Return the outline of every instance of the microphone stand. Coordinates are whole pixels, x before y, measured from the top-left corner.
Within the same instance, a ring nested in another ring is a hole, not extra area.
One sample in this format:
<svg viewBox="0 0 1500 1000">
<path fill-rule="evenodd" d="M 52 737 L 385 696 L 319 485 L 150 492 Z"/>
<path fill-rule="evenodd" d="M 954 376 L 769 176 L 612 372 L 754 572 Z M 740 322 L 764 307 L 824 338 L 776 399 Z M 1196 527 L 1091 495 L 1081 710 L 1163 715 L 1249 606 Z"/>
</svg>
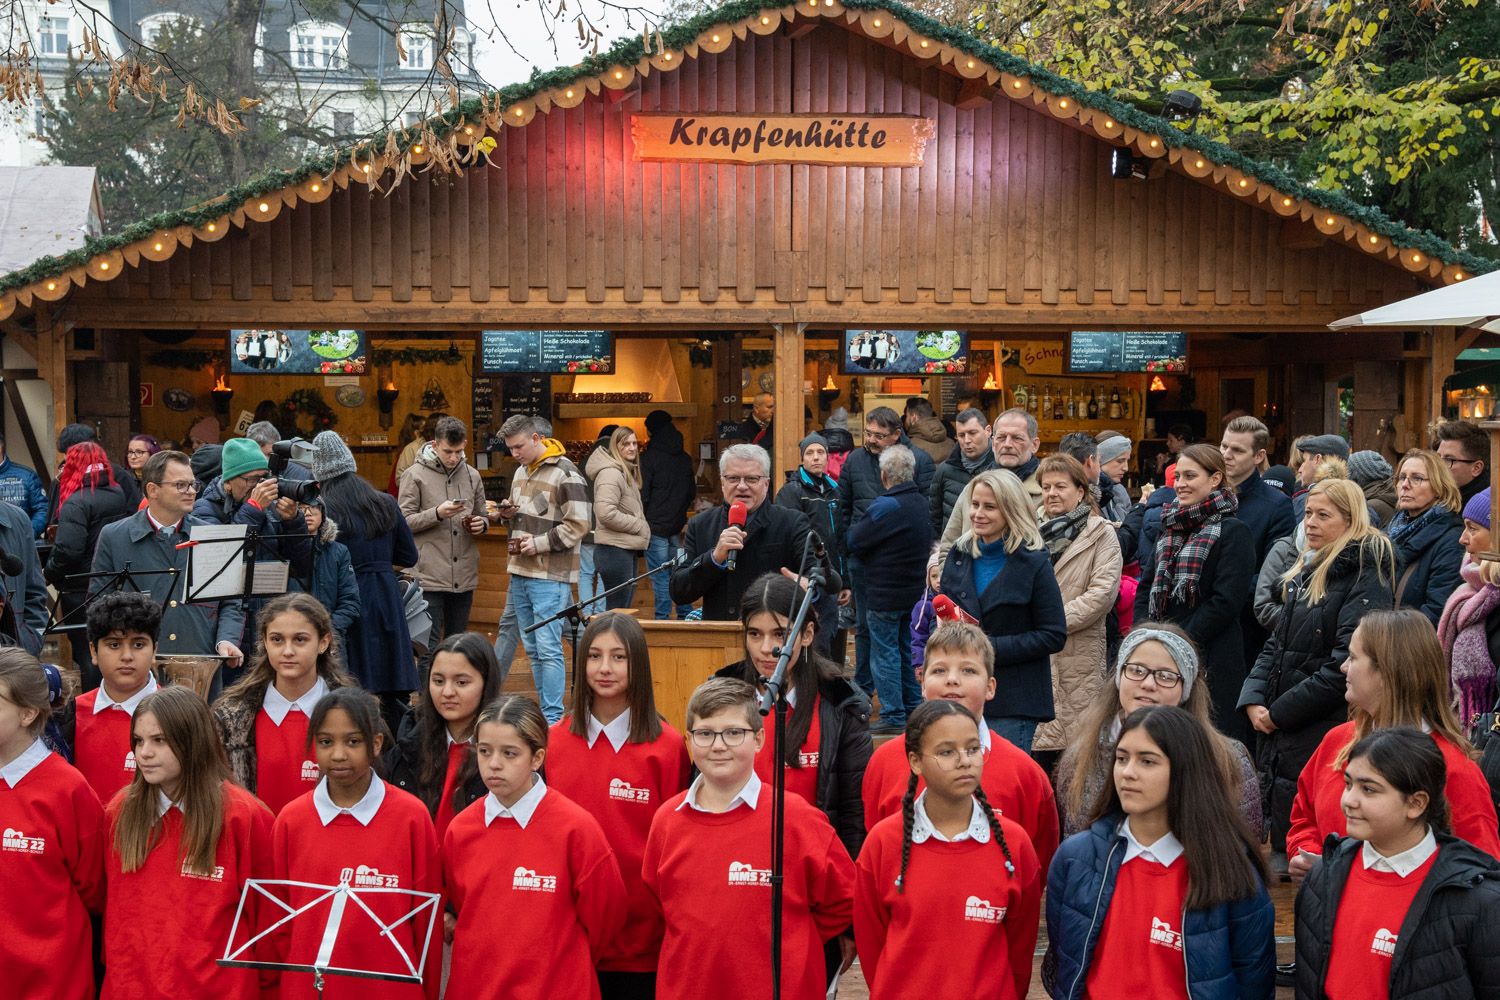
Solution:
<svg viewBox="0 0 1500 1000">
<path fill-rule="evenodd" d="M 787 634 L 788 640 L 778 651 L 778 660 L 772 676 L 764 682 L 759 709 L 762 717 L 774 711 L 775 725 L 773 737 L 773 779 L 771 865 L 771 939 L 772 999 L 779 1000 L 781 993 L 782 939 L 784 880 L 785 801 L 786 791 L 785 735 L 789 707 L 786 697 L 788 688 L 787 677 L 791 656 L 824 581 L 821 564 L 816 563 L 800 574 L 809 584 Z"/>
</svg>

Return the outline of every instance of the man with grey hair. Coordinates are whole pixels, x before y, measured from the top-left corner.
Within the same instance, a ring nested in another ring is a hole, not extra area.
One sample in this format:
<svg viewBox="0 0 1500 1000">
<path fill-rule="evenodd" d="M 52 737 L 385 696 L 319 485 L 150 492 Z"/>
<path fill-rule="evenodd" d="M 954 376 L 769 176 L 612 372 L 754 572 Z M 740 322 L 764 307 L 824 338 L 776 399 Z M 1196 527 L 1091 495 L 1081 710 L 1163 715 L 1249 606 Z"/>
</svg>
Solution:
<svg viewBox="0 0 1500 1000">
<path fill-rule="evenodd" d="M 1000 413 L 992 426 L 992 446 L 997 466 L 1013 473 L 1020 479 L 1034 507 L 1041 506 L 1041 488 L 1036 474 L 1039 463 L 1037 452 L 1040 446 L 1039 430 L 1036 418 L 1024 410 L 1013 408 Z M 968 512 L 971 491 L 967 485 L 954 505 L 939 542 L 941 554 L 945 555 L 959 536 L 969 529 Z"/>
<path fill-rule="evenodd" d="M 723 504 L 690 518 L 685 531 L 683 564 L 673 571 L 670 582 L 671 599 L 681 605 L 701 600 L 703 620 L 736 621 L 740 599 L 756 578 L 770 571 L 796 576 L 801 572 L 804 551 L 810 561 L 817 557 L 827 577 L 827 587 L 837 592 L 841 585 L 826 556 L 814 555 L 822 544 L 804 513 L 767 502 L 771 473 L 770 455 L 758 445 L 738 444 L 726 448 L 720 455 L 719 468 Z M 729 524 L 732 506 L 742 503 L 747 513 L 743 528 Z"/>
<path fill-rule="evenodd" d="M 896 443 L 881 450 L 878 463 L 885 491 L 869 507 L 864 518 L 850 529 L 847 540 L 849 550 L 859 561 L 865 575 L 864 594 L 870 670 L 880 703 L 879 723 L 871 729 L 872 734 L 894 734 L 904 730 L 907 714 L 921 702 L 921 692 L 912 669 L 910 642 L 910 613 L 926 585 L 926 566 L 932 543 L 932 530 L 925 498 L 915 483 L 916 459 L 912 449 Z"/>
<path fill-rule="evenodd" d="M 284 438 L 276 425 L 269 421 L 256 421 L 246 429 L 244 436 L 255 442 L 267 458 L 271 456 L 274 444 Z M 289 464 L 285 470 L 278 474 L 278 478 L 289 480 L 311 480 L 312 476 L 309 468 L 294 462 Z"/>
</svg>

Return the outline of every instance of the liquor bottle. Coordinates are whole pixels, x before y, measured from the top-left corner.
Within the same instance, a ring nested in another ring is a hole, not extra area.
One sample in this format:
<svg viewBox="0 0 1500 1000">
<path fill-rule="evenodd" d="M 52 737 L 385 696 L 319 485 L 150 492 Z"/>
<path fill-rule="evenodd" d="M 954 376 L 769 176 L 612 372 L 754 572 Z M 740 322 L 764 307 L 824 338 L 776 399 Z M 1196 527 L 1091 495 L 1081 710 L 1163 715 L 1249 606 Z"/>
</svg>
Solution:
<svg viewBox="0 0 1500 1000">
<path fill-rule="evenodd" d="M 1053 412 L 1052 416 L 1055 421 L 1061 421 L 1065 419 L 1065 410 L 1063 394 L 1063 390 L 1057 390 L 1054 396 L 1053 408 Z"/>
<path fill-rule="evenodd" d="M 1121 399 L 1118 386 L 1114 386 L 1111 391 L 1108 409 L 1108 415 L 1110 419 L 1115 420 L 1122 418 L 1122 412 Z"/>
<path fill-rule="evenodd" d="M 1070 420 L 1076 419 L 1077 415 L 1077 406 L 1072 389 L 1070 388 L 1067 394 L 1065 412 L 1066 410 L 1066 418 Z"/>
<path fill-rule="evenodd" d="M 1089 420 L 1097 420 L 1099 417 L 1099 407 L 1098 396 L 1095 388 L 1091 387 L 1087 407 Z"/>
<path fill-rule="evenodd" d="M 1050 419 L 1052 406 L 1052 387 L 1050 383 L 1045 386 L 1043 391 L 1040 415 L 1043 419 Z"/>
<path fill-rule="evenodd" d="M 1038 387 L 1035 383 L 1028 386 L 1027 404 L 1029 412 L 1035 415 L 1038 411 L 1039 401 L 1038 397 L 1039 393 Z"/>
<path fill-rule="evenodd" d="M 1016 409 L 1027 410 L 1027 393 L 1025 384 L 1019 382 L 1012 391 L 1012 404 Z"/>
</svg>

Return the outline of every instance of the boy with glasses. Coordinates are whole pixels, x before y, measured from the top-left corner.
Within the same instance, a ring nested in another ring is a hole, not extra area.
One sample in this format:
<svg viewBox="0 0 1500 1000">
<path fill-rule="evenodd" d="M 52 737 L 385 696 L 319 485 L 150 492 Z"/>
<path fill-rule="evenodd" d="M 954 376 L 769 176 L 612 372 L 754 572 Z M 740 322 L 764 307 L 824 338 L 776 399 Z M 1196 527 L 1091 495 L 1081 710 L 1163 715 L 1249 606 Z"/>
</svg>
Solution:
<svg viewBox="0 0 1500 1000">
<path fill-rule="evenodd" d="M 1440 456 L 1451 472 L 1465 504 L 1475 495 L 1490 485 L 1490 475 L 1486 459 L 1489 454 L 1490 446 L 1488 434 L 1472 421 L 1454 420 L 1440 423 L 1433 429 L 1431 447 Z"/>
<path fill-rule="evenodd" d="M 666 801 L 651 824 L 642 867 L 643 881 L 660 905 L 666 922 L 657 984 L 659 996 L 768 996 L 771 984 L 770 857 L 772 790 L 754 774 L 754 762 L 765 737 L 753 687 L 740 679 L 714 678 L 698 687 L 689 702 L 686 719 L 690 754 L 699 774 L 687 791 Z M 854 864 L 823 813 L 800 796 L 786 796 L 782 933 L 781 996 L 789 1000 L 821 1000 L 827 993 L 824 944 L 849 928 L 852 917 Z"/>
</svg>

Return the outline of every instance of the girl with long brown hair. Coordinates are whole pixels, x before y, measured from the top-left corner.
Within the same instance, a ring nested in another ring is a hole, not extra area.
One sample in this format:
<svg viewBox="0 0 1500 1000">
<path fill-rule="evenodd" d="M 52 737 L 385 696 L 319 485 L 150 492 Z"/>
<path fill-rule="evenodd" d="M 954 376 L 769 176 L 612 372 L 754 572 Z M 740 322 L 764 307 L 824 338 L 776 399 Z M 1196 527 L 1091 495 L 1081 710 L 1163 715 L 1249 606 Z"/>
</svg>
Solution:
<svg viewBox="0 0 1500 1000">
<path fill-rule="evenodd" d="M 1447 764 L 1446 795 L 1450 804 L 1455 834 L 1500 859 L 1500 838 L 1495 807 L 1486 780 L 1472 759 L 1473 749 L 1454 715 L 1450 700 L 1446 662 L 1431 623 L 1416 608 L 1370 613 L 1364 617 L 1350 639 L 1348 655 L 1341 667 L 1346 681 L 1345 698 L 1352 709 L 1353 719 L 1328 732 L 1302 771 L 1291 810 L 1290 830 L 1286 842 L 1291 876 L 1300 882 L 1320 853 L 1328 835 L 1346 833 L 1346 818 L 1339 802 L 1345 786 L 1344 772 L 1352 745 L 1376 731 L 1402 725 L 1429 731 Z"/>
<path fill-rule="evenodd" d="M 606 445 L 595 450 L 585 464 L 585 471 L 593 486 L 593 508 L 596 524 L 594 532 L 594 561 L 604 590 L 610 590 L 636 575 L 637 560 L 649 544 L 651 531 L 644 513 L 639 441 L 634 429 L 621 425 L 612 432 Z M 633 606 L 635 588 L 634 584 L 610 595 L 605 602 L 608 610 Z"/>
<path fill-rule="evenodd" d="M 259 1000 L 260 986 L 256 971 L 216 965 L 228 942 L 245 880 L 265 873 L 269 868 L 272 815 L 265 805 L 230 780 L 229 766 L 207 705 L 185 687 L 167 687 L 146 697 L 134 713 L 132 734 L 137 769 L 134 781 L 109 804 L 108 898 L 104 919 L 104 996 L 152 995 L 214 998 L 218 1000 Z"/>
</svg>

